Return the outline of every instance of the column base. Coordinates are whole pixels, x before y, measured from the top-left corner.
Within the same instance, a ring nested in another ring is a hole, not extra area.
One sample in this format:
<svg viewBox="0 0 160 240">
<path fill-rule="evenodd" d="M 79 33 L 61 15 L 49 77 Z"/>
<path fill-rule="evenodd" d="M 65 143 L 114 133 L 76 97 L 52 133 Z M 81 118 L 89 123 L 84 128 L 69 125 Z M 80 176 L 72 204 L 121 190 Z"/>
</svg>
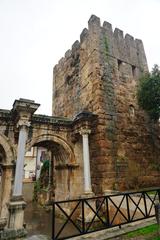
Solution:
<svg viewBox="0 0 160 240">
<path fill-rule="evenodd" d="M 10 229 L 8 228 L 6 229 L 5 229 L 1 231 L 0 232 L 0 238 L 1 240 L 5 240 L 18 239 L 26 236 L 27 235 L 27 231 L 23 228 L 24 229 L 16 229 L 18 230 L 14 229 Z"/>
<path fill-rule="evenodd" d="M 23 201 L 24 203 L 24 199 L 22 195 L 18 196 L 12 196 L 11 198 L 11 202 L 16 202 Z"/>
<path fill-rule="evenodd" d="M 24 229 L 23 225 L 24 223 L 24 210 L 26 206 L 26 203 L 22 200 L 13 199 L 9 204 L 8 209 L 9 207 L 9 219 L 8 228 L 11 229 L 17 230 Z"/>
<path fill-rule="evenodd" d="M 91 191 L 87 191 L 89 192 L 85 192 L 79 196 L 81 197 L 79 198 L 90 198 L 95 197 L 95 194 Z"/>
<path fill-rule="evenodd" d="M 104 193 L 104 196 L 116 194 L 120 193 L 120 192 L 115 190 L 111 190 L 107 189 L 109 190 L 104 190 L 103 195 Z"/>
<path fill-rule="evenodd" d="M 2 231 L 7 224 L 7 218 L 0 218 L 0 231 Z M 0 239 L 1 239 L 1 238 L 0 237 Z"/>
<path fill-rule="evenodd" d="M 91 192 L 86 192 L 81 195 L 80 198 L 85 199 L 86 199 L 89 205 L 96 211 L 96 199 L 91 199 L 95 197 L 95 194 L 94 193 L 90 191 Z M 87 224 L 91 222 L 95 214 L 89 206 L 85 203 L 84 204 L 84 209 L 85 223 L 87 227 Z M 78 221 L 82 222 L 82 216 L 81 214 L 78 218 Z M 97 216 L 94 221 L 95 223 L 97 220 Z"/>
</svg>

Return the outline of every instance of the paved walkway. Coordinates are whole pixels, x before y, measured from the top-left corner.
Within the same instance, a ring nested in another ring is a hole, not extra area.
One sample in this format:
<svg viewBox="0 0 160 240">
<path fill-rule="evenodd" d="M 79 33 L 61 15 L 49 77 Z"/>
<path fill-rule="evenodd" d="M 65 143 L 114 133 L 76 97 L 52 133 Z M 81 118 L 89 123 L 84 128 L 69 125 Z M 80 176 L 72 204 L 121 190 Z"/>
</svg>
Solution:
<svg viewBox="0 0 160 240">
<path fill-rule="evenodd" d="M 79 237 L 71 238 L 68 240 L 102 240 L 113 239 L 118 236 L 122 235 L 135 230 L 148 226 L 152 224 L 155 224 L 156 222 L 155 218 L 150 218 L 152 219 L 148 219 L 141 221 L 139 221 L 134 223 L 123 225 L 121 229 L 120 229 L 117 227 L 110 229 L 104 230 L 89 234 L 84 235 Z M 33 235 L 33 236 L 25 238 L 24 240 L 50 240 L 50 238 L 44 235 Z"/>
</svg>

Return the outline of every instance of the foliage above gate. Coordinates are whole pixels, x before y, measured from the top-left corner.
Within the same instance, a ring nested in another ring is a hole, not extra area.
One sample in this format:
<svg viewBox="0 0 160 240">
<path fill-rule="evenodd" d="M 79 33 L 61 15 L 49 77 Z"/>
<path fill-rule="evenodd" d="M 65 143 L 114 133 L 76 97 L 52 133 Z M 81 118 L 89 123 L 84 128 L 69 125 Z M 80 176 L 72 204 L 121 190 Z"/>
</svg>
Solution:
<svg viewBox="0 0 160 240">
<path fill-rule="evenodd" d="M 147 112 L 151 119 L 155 120 L 156 122 L 160 117 L 160 70 L 158 65 L 154 65 L 154 66 L 151 73 L 146 74 L 141 80 L 140 78 L 140 82 L 138 90 L 138 102 L 140 106 L 143 109 Z"/>
</svg>

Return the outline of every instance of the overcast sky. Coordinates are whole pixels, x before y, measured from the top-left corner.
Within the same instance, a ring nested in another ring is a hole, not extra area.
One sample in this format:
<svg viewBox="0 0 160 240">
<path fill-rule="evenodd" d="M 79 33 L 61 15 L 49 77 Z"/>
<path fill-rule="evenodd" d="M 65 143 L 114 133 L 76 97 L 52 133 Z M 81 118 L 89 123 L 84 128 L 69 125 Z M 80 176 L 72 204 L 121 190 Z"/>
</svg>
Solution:
<svg viewBox="0 0 160 240">
<path fill-rule="evenodd" d="M 155 63 L 160 64 L 160 0 L 82 0 L 0 0 L 0 91 L 0 109 L 11 109 L 15 99 L 24 98 L 31 99 L 42 105 L 39 109 L 39 113 L 44 114 L 51 115 L 52 97 L 52 89 L 53 67 L 64 54 L 79 37 L 82 30 L 88 26 L 88 20 L 93 13 L 101 18 L 101 24 L 105 20 L 113 24 L 113 28 L 117 27 L 136 38 L 142 39 L 145 47 L 148 63 L 150 70 Z"/>
</svg>

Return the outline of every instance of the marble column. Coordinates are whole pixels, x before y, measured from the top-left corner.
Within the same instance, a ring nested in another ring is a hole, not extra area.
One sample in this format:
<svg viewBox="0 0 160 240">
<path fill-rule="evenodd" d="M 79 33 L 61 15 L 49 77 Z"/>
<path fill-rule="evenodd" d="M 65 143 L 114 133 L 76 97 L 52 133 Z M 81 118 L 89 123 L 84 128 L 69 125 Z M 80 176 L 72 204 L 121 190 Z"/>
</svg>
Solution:
<svg viewBox="0 0 160 240">
<path fill-rule="evenodd" d="M 21 237 L 26 235 L 26 231 L 23 225 L 24 221 L 24 211 L 26 204 L 23 199 L 22 192 L 23 181 L 24 167 L 25 147 L 28 135 L 28 128 L 30 125 L 29 121 L 25 120 L 19 120 L 18 124 L 19 130 L 19 136 L 18 143 L 17 156 L 16 167 L 14 185 L 12 197 L 8 207 L 10 213 L 8 225 L 8 228 L 12 229 L 16 232 L 14 232 L 15 236 L 19 237 L 19 232 Z"/>
<path fill-rule="evenodd" d="M 40 105 L 31 100 L 20 98 L 19 100 L 15 100 L 13 106 L 12 110 L 15 124 L 17 123 L 17 127 L 19 128 L 19 136 L 17 150 L 17 156 L 15 173 L 13 190 L 11 198 L 9 204 L 8 203 L 9 216 L 7 224 L 7 227 L 13 231 L 15 237 L 19 238 L 25 235 L 26 233 L 25 229 L 24 228 L 24 209 L 26 205 L 25 201 L 23 200 L 22 191 L 23 182 L 24 168 L 25 149 L 28 136 L 28 132 L 30 124 L 30 120 L 34 113 L 38 108 Z"/>
<path fill-rule="evenodd" d="M 88 194 L 91 193 L 92 193 L 91 181 L 90 164 L 89 147 L 89 141 L 88 136 L 91 132 L 91 130 L 89 129 L 81 129 L 80 132 L 81 136 L 82 135 L 83 151 L 83 156 L 84 172 L 84 193 Z"/>
<path fill-rule="evenodd" d="M 18 146 L 17 155 L 16 168 L 15 177 L 13 193 L 13 197 L 18 197 L 22 196 L 23 176 L 24 172 L 24 165 L 25 151 L 25 147 L 27 139 L 28 133 L 28 128 L 30 125 L 30 124 L 27 120 L 26 122 L 21 120 L 18 123 L 19 129 L 20 129 L 19 133 Z"/>
</svg>

